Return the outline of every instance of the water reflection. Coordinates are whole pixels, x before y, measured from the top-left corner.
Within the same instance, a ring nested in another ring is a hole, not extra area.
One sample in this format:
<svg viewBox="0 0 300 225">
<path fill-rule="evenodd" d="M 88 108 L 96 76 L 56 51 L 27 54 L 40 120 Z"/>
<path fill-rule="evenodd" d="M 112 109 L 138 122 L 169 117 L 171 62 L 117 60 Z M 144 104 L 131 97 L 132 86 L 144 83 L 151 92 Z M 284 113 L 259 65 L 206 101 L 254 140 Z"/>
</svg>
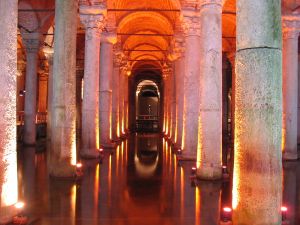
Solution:
<svg viewBox="0 0 300 225">
<path fill-rule="evenodd" d="M 221 210 L 224 206 L 231 206 L 231 182 L 198 182 L 198 187 L 192 187 L 190 178 L 193 162 L 185 162 L 179 167 L 170 145 L 157 135 L 153 134 L 144 134 L 131 136 L 119 146 L 113 154 L 106 154 L 102 164 L 98 160 L 90 161 L 82 161 L 84 173 L 83 179 L 79 182 L 51 179 L 47 175 L 46 158 L 45 154 L 36 154 L 34 148 L 27 148 L 19 151 L 19 165 L 20 195 L 27 204 L 26 212 L 32 217 L 40 219 L 34 224 L 41 225 L 94 225 L 98 224 L 121 225 L 149 224 L 176 225 L 186 224 L 205 225 L 217 225 L 220 218 Z M 297 221 L 300 221 L 300 169 L 299 162 L 284 163 L 284 182 L 283 203 L 289 208 L 288 217 L 291 225 L 297 225 Z"/>
</svg>

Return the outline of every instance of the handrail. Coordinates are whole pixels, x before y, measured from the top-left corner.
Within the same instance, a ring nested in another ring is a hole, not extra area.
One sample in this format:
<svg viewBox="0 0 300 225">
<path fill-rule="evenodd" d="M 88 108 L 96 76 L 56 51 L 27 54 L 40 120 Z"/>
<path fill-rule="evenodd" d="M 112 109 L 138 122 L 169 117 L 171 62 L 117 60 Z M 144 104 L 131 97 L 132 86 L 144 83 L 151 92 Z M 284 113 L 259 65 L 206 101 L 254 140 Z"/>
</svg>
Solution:
<svg viewBox="0 0 300 225">
<path fill-rule="evenodd" d="M 47 121 L 47 112 L 37 112 L 36 115 L 36 124 L 46 123 Z M 25 115 L 24 111 L 18 111 L 17 114 L 17 125 L 24 125 L 24 122 L 25 118 L 24 120 Z"/>
</svg>

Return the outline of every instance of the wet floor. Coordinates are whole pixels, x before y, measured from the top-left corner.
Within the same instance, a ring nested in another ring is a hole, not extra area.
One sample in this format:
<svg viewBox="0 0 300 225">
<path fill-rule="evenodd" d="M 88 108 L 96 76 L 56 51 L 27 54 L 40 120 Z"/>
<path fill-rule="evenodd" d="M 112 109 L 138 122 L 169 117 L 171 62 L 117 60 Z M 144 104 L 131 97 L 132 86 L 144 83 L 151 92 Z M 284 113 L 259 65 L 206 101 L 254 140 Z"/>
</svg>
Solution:
<svg viewBox="0 0 300 225">
<path fill-rule="evenodd" d="M 84 174 L 81 181 L 67 181 L 51 179 L 47 176 L 46 157 L 44 153 L 36 153 L 34 148 L 21 149 L 19 153 L 19 185 L 20 195 L 24 200 L 26 204 L 25 214 L 37 221 L 33 224 L 40 225 L 94 225 L 98 224 L 121 225 L 177 225 L 182 224 L 194 225 L 217 225 L 221 216 L 223 207 L 230 206 L 230 182 L 198 182 L 195 188 L 191 183 L 191 168 L 195 166 L 193 162 L 185 162 L 179 165 L 167 142 L 157 135 L 133 135 L 127 140 L 122 143 L 112 155 L 106 154 L 102 164 L 98 160 L 90 161 L 82 161 Z M 284 164 L 284 181 L 283 204 L 288 207 L 288 217 L 291 225 L 300 225 L 300 162 L 292 162 Z"/>
</svg>

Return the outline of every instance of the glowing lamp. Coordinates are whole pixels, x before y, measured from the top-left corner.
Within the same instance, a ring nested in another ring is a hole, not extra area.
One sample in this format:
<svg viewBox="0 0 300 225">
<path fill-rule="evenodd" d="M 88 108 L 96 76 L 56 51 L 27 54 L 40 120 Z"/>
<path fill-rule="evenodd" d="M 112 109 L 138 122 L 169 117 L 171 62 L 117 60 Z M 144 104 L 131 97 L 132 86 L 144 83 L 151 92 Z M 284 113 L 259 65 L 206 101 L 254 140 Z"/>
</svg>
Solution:
<svg viewBox="0 0 300 225">
<path fill-rule="evenodd" d="M 21 209 L 24 208 L 25 204 L 24 202 L 17 202 L 15 205 L 16 210 L 17 209 Z"/>
<path fill-rule="evenodd" d="M 103 151 L 103 148 L 100 148 L 99 151 L 101 153 L 103 153 L 104 149 Z"/>
<path fill-rule="evenodd" d="M 228 207 L 224 207 L 222 211 L 222 213 L 221 218 L 222 222 L 228 222 L 232 220 L 232 208 Z"/>
<path fill-rule="evenodd" d="M 82 168 L 82 164 L 81 163 L 77 163 L 76 166 L 77 169 L 81 169 Z"/>
<path fill-rule="evenodd" d="M 196 174 L 197 168 L 196 167 L 192 167 L 191 172 L 193 175 Z"/>
<path fill-rule="evenodd" d="M 283 221 L 287 219 L 287 214 L 288 208 L 286 206 L 282 206 L 281 209 L 282 217 L 282 221 Z"/>
<path fill-rule="evenodd" d="M 131 75 L 131 71 L 127 71 L 127 76 L 130 76 Z"/>
<path fill-rule="evenodd" d="M 182 152 L 182 150 L 180 149 L 178 149 L 177 152 L 180 156 Z"/>
</svg>

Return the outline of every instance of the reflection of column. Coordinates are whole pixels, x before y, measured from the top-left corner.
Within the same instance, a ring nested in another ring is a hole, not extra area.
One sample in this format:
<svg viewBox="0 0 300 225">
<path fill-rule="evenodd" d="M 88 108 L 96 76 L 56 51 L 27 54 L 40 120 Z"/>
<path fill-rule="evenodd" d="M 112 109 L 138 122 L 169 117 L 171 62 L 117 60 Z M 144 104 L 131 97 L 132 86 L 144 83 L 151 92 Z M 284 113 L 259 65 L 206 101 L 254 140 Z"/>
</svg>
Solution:
<svg viewBox="0 0 300 225">
<path fill-rule="evenodd" d="M 281 218 L 282 178 L 281 135 L 282 111 L 282 91 L 281 36 L 281 4 L 279 0 L 270 1 L 252 0 L 239 0 L 237 7 L 237 41 L 236 64 L 236 92 L 235 115 L 235 143 L 234 166 L 233 189 L 233 224 L 241 224 L 246 225 L 261 224 L 276 225 L 281 224 Z"/>
<path fill-rule="evenodd" d="M 284 179 L 283 186 L 283 198 L 282 202 L 284 206 L 288 206 L 287 218 L 291 224 L 295 224 L 296 211 L 297 201 L 297 162 L 284 162 L 283 166 L 284 170 L 284 174 L 283 181 Z"/>
<path fill-rule="evenodd" d="M 17 202 L 18 198 L 17 168 L 16 149 L 16 89 L 17 85 L 16 81 L 17 71 L 17 28 L 18 6 L 18 0 L 11 0 L 9 1 L 0 1 L 0 15 L 1 19 L 0 26 L 1 33 L 0 50 L 0 83 L 1 87 L 0 104 L 0 221 L 4 215 L 6 217 L 10 215 L 7 207 L 11 206 Z"/>
<path fill-rule="evenodd" d="M 220 197 L 221 187 L 220 183 L 218 183 L 200 182 L 199 187 L 196 189 L 200 188 L 200 200 L 199 204 L 200 210 L 199 209 L 200 217 L 200 222 L 196 224 L 199 224 L 204 225 L 219 224 L 220 216 Z M 198 194 L 197 191 L 196 194 Z M 196 198 L 197 200 L 197 195 Z"/>
<path fill-rule="evenodd" d="M 197 177 L 205 179 L 220 179 L 222 175 L 222 115 L 222 21 L 222 0 L 215 0 L 213 1 L 202 1 L 200 8 L 201 38 L 200 77 L 200 92 L 199 121 L 197 161 Z"/>
<path fill-rule="evenodd" d="M 200 57 L 200 27 L 199 12 L 192 10 L 184 10 L 183 12 L 184 16 L 186 41 L 185 67 L 184 82 L 184 95 L 183 130 L 183 155 L 188 158 L 196 158 L 198 134 L 198 126 L 199 104 L 199 87 Z"/>
<path fill-rule="evenodd" d="M 177 55 L 178 59 L 175 62 L 175 69 L 174 73 L 176 86 L 176 99 L 177 103 L 176 116 L 176 132 L 175 130 L 176 135 L 175 140 L 176 138 L 176 143 L 177 147 L 181 148 L 182 146 L 182 140 L 183 120 L 183 107 L 184 95 L 183 91 L 184 87 L 184 67 L 185 63 L 184 46 L 184 41 L 183 37 L 179 36 L 176 37 L 175 47 L 175 51 Z"/>
<path fill-rule="evenodd" d="M 282 120 L 283 128 L 282 141 L 283 159 L 290 160 L 297 160 L 297 116 L 298 94 L 298 41 L 299 31 L 295 30 L 296 26 L 293 21 L 290 21 L 289 18 L 283 18 L 283 63 L 282 61 L 283 68 L 283 78 L 282 82 L 283 100 L 283 122 Z"/>
<path fill-rule="evenodd" d="M 114 58 L 114 64 L 112 82 L 112 138 L 113 140 L 117 140 L 120 135 L 119 129 L 120 125 L 119 119 L 120 117 L 119 109 L 120 97 L 119 99 L 120 91 L 120 72 L 121 60 L 121 56 L 122 56 L 120 52 L 116 52 Z"/>
<path fill-rule="evenodd" d="M 101 42 L 101 53 L 100 80 L 100 98 L 99 102 L 100 114 L 99 113 L 100 119 L 100 143 L 101 147 L 105 148 L 114 147 L 111 143 L 111 133 L 112 99 L 112 85 L 113 63 L 113 46 L 116 42 L 116 38 L 108 35 L 104 36 Z"/>
<path fill-rule="evenodd" d="M 81 152 L 81 156 L 85 158 L 95 158 L 99 156 L 99 153 L 97 149 L 99 149 L 99 77 L 100 55 L 100 39 L 102 30 L 104 26 L 105 13 L 101 7 L 86 7 L 80 6 L 80 18 L 86 29 L 85 46 L 84 78 L 83 96 L 82 109 L 82 134 L 81 141 L 82 145 Z"/>
<path fill-rule="evenodd" d="M 48 60 L 49 69 L 48 76 L 48 89 L 47 98 L 48 96 L 47 103 L 47 140 L 50 141 L 51 139 L 51 126 L 52 122 L 51 118 L 51 111 L 53 99 L 53 51 L 54 53 L 53 48 L 48 47 L 44 47 L 43 52 L 44 50 L 45 55 Z"/>
<path fill-rule="evenodd" d="M 52 120 L 51 127 L 51 144 L 49 164 L 49 173 L 53 176 L 64 177 L 73 176 L 75 167 L 71 166 L 76 164 L 76 48 L 77 18 L 78 0 L 70 0 L 68 1 L 56 1 L 56 6 L 55 23 L 55 30 L 56 30 L 54 38 L 55 42 L 53 73 L 53 99 L 51 113 Z"/>
<path fill-rule="evenodd" d="M 26 50 L 26 81 L 25 88 L 26 92 L 25 97 L 24 123 L 24 138 L 23 140 L 26 145 L 31 145 L 35 144 L 36 140 L 36 125 L 37 91 L 37 73 L 38 53 L 40 45 L 40 33 L 22 33 L 23 40 Z"/>
</svg>

